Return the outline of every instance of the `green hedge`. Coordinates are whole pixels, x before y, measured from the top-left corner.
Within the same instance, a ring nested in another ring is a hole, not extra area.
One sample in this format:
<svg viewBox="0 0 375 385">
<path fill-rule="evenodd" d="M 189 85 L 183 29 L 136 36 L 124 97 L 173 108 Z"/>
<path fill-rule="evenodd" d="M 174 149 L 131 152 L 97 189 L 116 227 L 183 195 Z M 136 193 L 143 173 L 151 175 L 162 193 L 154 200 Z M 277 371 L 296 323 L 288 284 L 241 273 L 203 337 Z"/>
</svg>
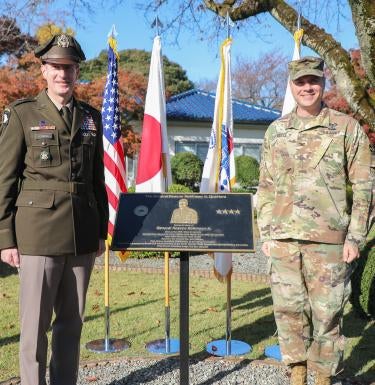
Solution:
<svg viewBox="0 0 375 385">
<path fill-rule="evenodd" d="M 199 182 L 200 184 L 203 168 L 203 162 L 195 154 L 188 152 L 182 152 L 177 154 L 171 158 L 171 167 L 173 182 L 179 184 L 183 185 L 189 188 L 193 191 L 199 191 Z"/>
<path fill-rule="evenodd" d="M 246 155 L 242 155 L 235 158 L 236 170 L 236 181 L 240 184 L 243 189 L 249 189 L 253 187 L 258 185 L 259 179 L 259 165 L 258 161 L 254 158 Z"/>
<path fill-rule="evenodd" d="M 354 308 L 359 315 L 365 318 L 375 319 L 375 225 L 374 225 L 368 237 L 368 242 L 364 249 L 362 250 L 360 259 L 358 261 L 358 265 L 351 278 L 352 288 L 352 292 L 350 300 Z"/>
</svg>

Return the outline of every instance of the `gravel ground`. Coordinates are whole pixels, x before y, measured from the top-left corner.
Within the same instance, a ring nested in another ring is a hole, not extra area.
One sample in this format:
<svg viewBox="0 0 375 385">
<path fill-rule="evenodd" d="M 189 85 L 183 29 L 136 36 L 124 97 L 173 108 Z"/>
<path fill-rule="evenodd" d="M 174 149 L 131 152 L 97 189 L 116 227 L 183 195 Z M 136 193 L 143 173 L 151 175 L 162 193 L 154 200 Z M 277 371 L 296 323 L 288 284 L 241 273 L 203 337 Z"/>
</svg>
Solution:
<svg viewBox="0 0 375 385">
<path fill-rule="evenodd" d="M 260 243 L 257 243 L 255 253 L 243 253 L 233 254 L 232 258 L 233 262 L 233 273 L 248 273 L 258 275 L 263 275 L 266 273 L 267 259 L 261 251 L 260 248 Z M 159 269 L 164 269 L 164 258 L 146 258 L 142 259 L 128 258 L 125 262 L 121 262 L 111 251 L 110 256 L 110 265 L 113 266 L 128 268 L 149 267 Z M 195 255 L 189 257 L 189 267 L 190 271 L 208 270 L 212 270 L 213 266 L 213 259 L 207 255 Z M 170 258 L 170 269 L 179 269 L 179 258 Z M 96 259 L 96 265 L 104 265 L 103 256 Z"/>
<path fill-rule="evenodd" d="M 275 362 L 242 360 L 238 359 L 225 359 L 210 358 L 201 360 L 190 360 L 189 379 L 191 385 L 208 385 L 212 384 L 231 385 L 289 385 L 288 371 L 285 366 Z M 87 365 L 80 370 L 78 385 L 139 385 L 143 384 L 154 385 L 169 385 L 180 384 L 179 373 L 179 361 L 175 358 L 166 358 L 161 360 L 143 359 L 136 359 L 117 361 L 91 365 Z M 363 383 L 337 379 L 333 381 L 332 385 L 358 385 Z M 314 385 L 314 376 L 309 372 L 308 385 Z"/>
</svg>

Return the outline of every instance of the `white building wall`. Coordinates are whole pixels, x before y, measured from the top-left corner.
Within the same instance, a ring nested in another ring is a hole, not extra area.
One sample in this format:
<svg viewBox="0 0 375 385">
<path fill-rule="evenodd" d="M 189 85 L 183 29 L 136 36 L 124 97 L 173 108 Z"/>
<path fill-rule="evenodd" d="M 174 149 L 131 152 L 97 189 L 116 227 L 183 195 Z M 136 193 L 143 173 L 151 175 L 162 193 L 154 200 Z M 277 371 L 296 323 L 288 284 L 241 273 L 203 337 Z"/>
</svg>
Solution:
<svg viewBox="0 0 375 385">
<path fill-rule="evenodd" d="M 169 144 L 169 152 L 171 157 L 175 155 L 176 143 L 180 142 L 187 143 L 207 143 L 207 151 L 211 130 L 212 122 L 200 122 L 178 121 L 167 121 L 167 132 Z M 262 144 L 267 125 L 258 125 L 234 124 L 234 142 L 235 146 L 248 145 L 255 145 L 259 148 Z M 137 159 L 133 159 L 135 160 L 127 162 L 127 167 L 128 185 L 133 185 L 136 173 Z"/>
</svg>

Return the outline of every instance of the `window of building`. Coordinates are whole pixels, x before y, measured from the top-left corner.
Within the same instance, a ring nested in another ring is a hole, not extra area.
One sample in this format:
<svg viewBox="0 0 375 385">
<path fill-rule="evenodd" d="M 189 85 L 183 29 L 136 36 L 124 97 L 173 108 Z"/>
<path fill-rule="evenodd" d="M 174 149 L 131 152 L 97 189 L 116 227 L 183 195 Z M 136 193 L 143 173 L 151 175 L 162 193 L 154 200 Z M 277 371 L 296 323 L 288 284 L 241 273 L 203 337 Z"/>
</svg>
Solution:
<svg viewBox="0 0 375 385">
<path fill-rule="evenodd" d="M 208 142 L 192 142 L 186 141 L 184 142 L 175 142 L 175 153 L 184 152 L 190 152 L 196 155 L 204 162 L 206 158 L 208 149 Z M 246 155 L 250 156 L 260 161 L 261 144 L 255 143 L 236 143 L 234 147 L 234 152 L 235 156 Z"/>
<path fill-rule="evenodd" d="M 208 142 L 189 142 L 185 141 L 187 142 L 176 142 L 175 145 L 175 152 L 176 154 L 182 152 L 190 152 L 198 156 L 203 162 L 205 161 L 208 149 Z"/>
<path fill-rule="evenodd" d="M 235 156 L 246 155 L 250 156 L 260 161 L 261 144 L 254 143 L 250 143 L 244 144 L 246 143 L 236 143 L 234 149 Z"/>
</svg>

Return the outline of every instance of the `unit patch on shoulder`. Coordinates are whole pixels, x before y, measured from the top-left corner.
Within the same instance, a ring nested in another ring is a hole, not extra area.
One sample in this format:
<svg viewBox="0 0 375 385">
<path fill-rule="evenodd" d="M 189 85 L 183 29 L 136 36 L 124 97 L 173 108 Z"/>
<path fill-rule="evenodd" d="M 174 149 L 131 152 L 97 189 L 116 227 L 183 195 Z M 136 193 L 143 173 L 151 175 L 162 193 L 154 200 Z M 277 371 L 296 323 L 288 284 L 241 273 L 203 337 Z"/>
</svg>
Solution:
<svg viewBox="0 0 375 385">
<path fill-rule="evenodd" d="M 11 113 L 10 109 L 6 108 L 3 113 L 2 118 L 0 130 L 0 134 L 4 131 L 7 126 L 9 122 L 10 117 L 10 113 Z"/>
</svg>

